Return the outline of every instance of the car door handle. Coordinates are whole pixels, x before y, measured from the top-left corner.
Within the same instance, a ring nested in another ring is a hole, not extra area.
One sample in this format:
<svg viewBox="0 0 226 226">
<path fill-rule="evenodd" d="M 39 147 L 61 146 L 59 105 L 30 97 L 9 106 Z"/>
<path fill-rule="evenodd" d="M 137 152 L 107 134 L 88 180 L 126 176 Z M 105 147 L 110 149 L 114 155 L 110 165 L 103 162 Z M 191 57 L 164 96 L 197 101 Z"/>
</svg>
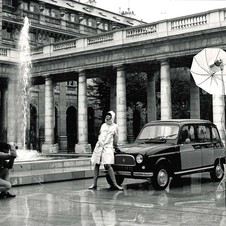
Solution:
<svg viewBox="0 0 226 226">
<path fill-rule="evenodd" d="M 200 149 L 202 147 L 200 145 L 196 145 L 192 147 L 194 147 L 194 149 Z"/>
</svg>

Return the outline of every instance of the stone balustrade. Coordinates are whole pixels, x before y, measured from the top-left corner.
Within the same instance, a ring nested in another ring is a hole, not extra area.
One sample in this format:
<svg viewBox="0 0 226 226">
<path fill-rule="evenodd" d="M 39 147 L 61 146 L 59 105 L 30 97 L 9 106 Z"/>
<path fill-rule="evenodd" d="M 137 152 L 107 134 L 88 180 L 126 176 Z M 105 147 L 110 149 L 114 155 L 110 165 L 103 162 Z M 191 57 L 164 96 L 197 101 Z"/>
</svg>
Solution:
<svg viewBox="0 0 226 226">
<path fill-rule="evenodd" d="M 138 36 L 148 35 L 154 33 L 158 32 L 157 31 L 157 25 L 155 24 L 151 24 L 149 25 L 145 25 L 137 27 L 129 28 L 131 29 L 126 30 L 126 38 L 128 38 Z"/>
<path fill-rule="evenodd" d="M 72 40 L 64 42 L 59 42 L 58 44 L 54 44 L 60 47 L 54 47 L 53 51 L 64 49 L 77 48 L 79 49 L 76 51 L 84 51 L 91 48 L 100 48 L 100 44 L 111 43 L 111 46 L 128 43 L 147 40 L 176 35 L 205 30 L 210 28 L 214 28 L 226 26 L 226 18 L 221 14 L 225 15 L 226 9 L 220 9 L 218 10 L 214 10 L 202 13 L 195 14 L 176 18 L 138 26 L 131 27 L 123 29 L 116 30 L 113 32 L 109 32 L 102 34 L 91 36 L 87 38 L 78 39 L 74 39 L 75 44 L 71 44 Z M 42 48 L 48 48 L 46 45 Z M 103 47 L 107 47 L 104 44 Z M 43 51 L 46 53 L 49 51 Z"/>
<path fill-rule="evenodd" d="M 53 51 L 57 51 L 65 49 L 74 48 L 76 48 L 76 40 L 73 39 L 73 40 L 66 41 L 58 43 L 53 44 Z"/>
<path fill-rule="evenodd" d="M 136 42 L 155 40 L 159 38 L 170 38 L 170 36 L 181 35 L 208 30 L 209 29 L 224 28 L 226 25 L 226 8 L 224 8 L 196 14 L 160 21 L 153 23 L 121 29 L 97 35 L 90 36 L 85 38 L 73 39 L 48 45 L 40 46 L 36 48 L 32 49 L 32 60 L 41 59 L 47 57 L 55 56 L 64 54 L 68 54 L 90 50 L 92 50 L 109 47 L 113 47 L 118 45 L 127 44 L 138 43 Z M 60 52 L 64 50 L 64 52 Z"/>
<path fill-rule="evenodd" d="M 4 48 L 0 48 L 0 56 L 7 56 L 8 50 Z"/>
<path fill-rule="evenodd" d="M 107 33 L 109 34 L 104 34 L 96 36 L 89 37 L 87 40 L 88 41 L 87 43 L 88 45 L 92 45 L 96 44 L 105 43 L 111 41 L 113 41 L 114 37 L 113 38 L 113 33 Z"/>
<path fill-rule="evenodd" d="M 177 29 L 182 29 L 190 27 L 202 25 L 207 24 L 207 14 L 203 14 L 205 15 L 200 15 L 184 18 L 178 19 L 171 22 L 172 28 L 172 30 Z"/>
<path fill-rule="evenodd" d="M 12 49 L 0 47 L 0 60 L 2 61 L 6 61 L 7 63 L 10 59 L 11 62 L 15 62 L 15 63 L 19 62 L 19 51 L 15 49 Z"/>
</svg>

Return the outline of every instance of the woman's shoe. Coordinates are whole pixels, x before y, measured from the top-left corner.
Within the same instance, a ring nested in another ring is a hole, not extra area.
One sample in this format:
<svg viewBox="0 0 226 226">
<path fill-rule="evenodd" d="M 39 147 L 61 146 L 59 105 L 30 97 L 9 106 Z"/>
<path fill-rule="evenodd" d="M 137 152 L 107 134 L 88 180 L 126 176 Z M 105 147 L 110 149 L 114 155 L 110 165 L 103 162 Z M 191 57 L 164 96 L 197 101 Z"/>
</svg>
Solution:
<svg viewBox="0 0 226 226">
<path fill-rule="evenodd" d="M 1 198 L 9 198 L 17 196 L 15 195 L 14 195 L 8 192 L 1 192 L 0 197 Z"/>
<path fill-rule="evenodd" d="M 122 191 L 123 189 L 124 188 L 118 185 L 114 185 L 114 187 L 118 190 Z"/>
<path fill-rule="evenodd" d="M 97 189 L 97 185 L 94 185 L 94 184 L 90 186 L 89 189 Z"/>
</svg>

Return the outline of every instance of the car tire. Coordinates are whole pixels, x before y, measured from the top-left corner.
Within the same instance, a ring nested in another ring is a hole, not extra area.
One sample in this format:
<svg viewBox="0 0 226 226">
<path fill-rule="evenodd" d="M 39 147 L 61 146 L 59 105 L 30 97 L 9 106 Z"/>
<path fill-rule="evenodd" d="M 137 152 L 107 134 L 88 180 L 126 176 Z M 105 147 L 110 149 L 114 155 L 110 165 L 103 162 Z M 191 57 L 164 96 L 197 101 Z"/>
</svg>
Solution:
<svg viewBox="0 0 226 226">
<path fill-rule="evenodd" d="M 124 179 L 124 177 L 120 175 L 115 175 L 116 181 L 118 185 L 121 185 L 123 183 Z M 109 175 L 110 174 L 106 174 L 106 179 L 109 185 L 112 186 L 113 186 L 113 183 Z"/>
<path fill-rule="evenodd" d="M 210 172 L 211 179 L 214 181 L 221 181 L 224 176 L 224 171 L 223 164 L 219 162 L 217 162 L 214 167 L 213 171 Z"/>
<path fill-rule="evenodd" d="M 154 174 L 151 180 L 152 181 L 152 185 L 155 190 L 164 190 L 168 185 L 170 180 L 169 171 L 167 167 L 163 165 L 159 165 L 154 172 Z"/>
</svg>

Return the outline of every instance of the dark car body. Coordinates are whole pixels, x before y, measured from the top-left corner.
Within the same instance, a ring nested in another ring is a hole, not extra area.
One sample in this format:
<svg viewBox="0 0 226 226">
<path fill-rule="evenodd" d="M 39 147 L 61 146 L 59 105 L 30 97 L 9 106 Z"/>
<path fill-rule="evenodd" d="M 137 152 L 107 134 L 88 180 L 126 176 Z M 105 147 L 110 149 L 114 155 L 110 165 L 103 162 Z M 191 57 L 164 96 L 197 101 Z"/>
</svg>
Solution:
<svg viewBox="0 0 226 226">
<path fill-rule="evenodd" d="M 142 178 L 151 179 L 153 187 L 158 190 L 166 188 L 169 182 L 169 177 L 179 177 L 182 175 L 205 171 L 209 171 L 213 180 L 221 180 L 223 177 L 223 163 L 225 163 L 225 150 L 217 128 L 212 122 L 206 120 L 194 119 L 171 119 L 173 120 L 155 121 L 148 123 L 144 126 L 133 144 L 123 145 L 119 147 L 120 152 L 115 153 L 115 163 L 113 167 L 116 173 L 116 178 L 118 183 L 121 184 L 124 178 Z"/>
</svg>

